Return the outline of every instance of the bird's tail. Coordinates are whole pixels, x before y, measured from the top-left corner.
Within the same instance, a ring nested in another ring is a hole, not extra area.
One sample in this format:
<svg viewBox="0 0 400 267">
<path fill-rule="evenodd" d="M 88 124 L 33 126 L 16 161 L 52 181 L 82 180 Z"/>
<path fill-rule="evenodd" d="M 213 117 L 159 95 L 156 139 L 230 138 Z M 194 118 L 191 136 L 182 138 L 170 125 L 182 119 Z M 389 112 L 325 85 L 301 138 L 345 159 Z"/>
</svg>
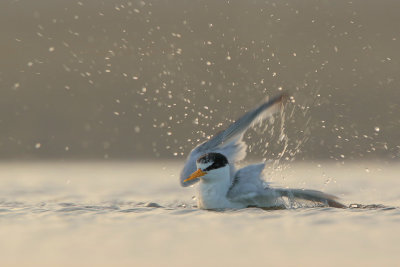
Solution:
<svg viewBox="0 0 400 267">
<path fill-rule="evenodd" d="M 299 199 L 311 201 L 316 202 L 327 205 L 330 207 L 341 208 L 346 208 L 348 207 L 339 202 L 337 197 L 333 195 L 327 194 L 320 191 L 314 190 L 292 189 L 275 189 L 275 193 L 276 192 L 281 195 L 279 196 L 286 197 L 292 199 Z"/>
</svg>

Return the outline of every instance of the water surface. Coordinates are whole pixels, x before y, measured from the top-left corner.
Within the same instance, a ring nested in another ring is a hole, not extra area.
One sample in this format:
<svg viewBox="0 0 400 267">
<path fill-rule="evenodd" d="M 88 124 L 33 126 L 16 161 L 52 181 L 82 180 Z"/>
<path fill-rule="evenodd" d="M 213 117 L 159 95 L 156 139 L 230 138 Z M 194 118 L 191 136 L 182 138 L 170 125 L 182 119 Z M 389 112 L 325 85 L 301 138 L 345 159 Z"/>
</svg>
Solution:
<svg viewBox="0 0 400 267">
<path fill-rule="evenodd" d="M 362 162 L 340 165 L 332 163 L 315 163 L 294 164 L 283 170 L 266 169 L 267 178 L 276 185 L 316 189 L 338 195 L 351 209 L 340 209 L 321 207 L 295 208 L 286 210 L 266 210 L 251 208 L 242 210 L 210 211 L 198 210 L 194 198 L 196 188 L 180 188 L 178 181 L 180 162 L 141 162 L 23 163 L 0 163 L 0 246 L 2 266 L 56 266 L 85 266 L 89 265 L 104 266 L 116 265 L 123 266 L 242 266 L 283 266 L 316 265 L 333 266 L 340 264 L 366 266 L 396 266 L 400 260 L 399 252 L 400 199 L 398 174 L 400 166 L 395 164 Z"/>
</svg>

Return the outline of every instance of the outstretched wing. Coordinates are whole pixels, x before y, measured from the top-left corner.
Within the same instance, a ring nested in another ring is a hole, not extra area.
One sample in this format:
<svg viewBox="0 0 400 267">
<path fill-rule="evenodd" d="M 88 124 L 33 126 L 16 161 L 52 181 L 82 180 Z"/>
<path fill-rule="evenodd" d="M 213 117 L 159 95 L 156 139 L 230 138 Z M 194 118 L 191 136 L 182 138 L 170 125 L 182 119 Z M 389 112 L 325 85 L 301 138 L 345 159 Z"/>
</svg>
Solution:
<svg viewBox="0 0 400 267">
<path fill-rule="evenodd" d="M 286 197 L 290 199 L 297 199 L 311 201 L 338 208 L 346 208 L 346 206 L 339 202 L 337 197 L 317 190 L 292 189 L 270 188 L 266 182 L 262 178 L 262 172 L 266 163 L 250 165 L 238 170 L 236 174 L 231 187 L 228 192 L 227 196 L 231 201 L 243 203 L 245 206 L 268 207 L 282 207 L 284 203 L 281 198 Z"/>
<path fill-rule="evenodd" d="M 199 179 L 194 179 L 187 182 L 183 181 L 189 177 L 189 175 L 196 170 L 196 161 L 201 155 L 212 152 L 220 153 L 227 157 L 231 167 L 232 175 L 234 171 L 233 163 L 242 160 L 246 155 L 246 151 L 247 145 L 242 140 L 243 135 L 249 127 L 253 126 L 257 122 L 262 120 L 280 110 L 284 101 L 287 97 L 287 95 L 283 93 L 263 103 L 254 109 L 245 114 L 225 130 L 216 135 L 208 141 L 201 144 L 192 150 L 188 157 L 180 176 L 181 185 L 186 187 L 199 181 Z"/>
</svg>

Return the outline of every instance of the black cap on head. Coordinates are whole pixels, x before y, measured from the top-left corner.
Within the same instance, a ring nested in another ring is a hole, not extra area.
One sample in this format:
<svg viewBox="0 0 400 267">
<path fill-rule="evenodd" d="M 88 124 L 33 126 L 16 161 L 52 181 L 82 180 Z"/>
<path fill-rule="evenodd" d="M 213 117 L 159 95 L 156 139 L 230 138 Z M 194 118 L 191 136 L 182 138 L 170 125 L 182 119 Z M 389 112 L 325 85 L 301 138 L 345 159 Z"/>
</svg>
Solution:
<svg viewBox="0 0 400 267">
<path fill-rule="evenodd" d="M 203 155 L 197 159 L 197 163 L 206 164 L 212 162 L 212 164 L 202 171 L 208 171 L 226 166 L 228 163 L 228 162 L 227 158 L 223 155 L 219 153 L 208 153 Z"/>
</svg>

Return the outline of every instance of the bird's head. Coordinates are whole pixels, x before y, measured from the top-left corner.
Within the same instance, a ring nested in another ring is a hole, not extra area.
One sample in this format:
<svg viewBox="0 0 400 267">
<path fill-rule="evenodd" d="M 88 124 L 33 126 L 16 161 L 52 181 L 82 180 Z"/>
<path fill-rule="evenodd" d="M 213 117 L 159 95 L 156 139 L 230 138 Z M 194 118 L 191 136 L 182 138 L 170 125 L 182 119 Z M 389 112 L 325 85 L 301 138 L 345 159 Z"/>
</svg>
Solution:
<svg viewBox="0 0 400 267">
<path fill-rule="evenodd" d="M 220 153 L 207 153 L 198 158 L 196 162 L 197 170 L 190 175 L 184 182 L 192 180 L 196 178 L 199 178 L 205 181 L 209 181 L 222 178 L 229 175 L 230 170 L 228 161 L 226 157 Z"/>
</svg>

